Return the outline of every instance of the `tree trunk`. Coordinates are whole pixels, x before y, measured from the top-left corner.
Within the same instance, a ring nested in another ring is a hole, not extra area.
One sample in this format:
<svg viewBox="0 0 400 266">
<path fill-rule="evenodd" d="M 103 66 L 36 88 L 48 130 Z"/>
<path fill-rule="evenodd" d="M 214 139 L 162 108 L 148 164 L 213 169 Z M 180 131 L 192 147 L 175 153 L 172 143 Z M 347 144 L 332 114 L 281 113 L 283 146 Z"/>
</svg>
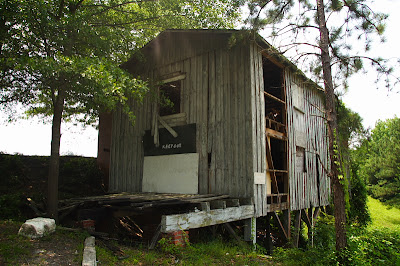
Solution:
<svg viewBox="0 0 400 266">
<path fill-rule="evenodd" d="M 336 238 L 336 250 L 340 251 L 347 246 L 346 227 L 345 198 L 344 200 L 344 188 L 339 178 L 339 168 L 337 164 L 340 163 L 338 156 L 337 145 L 337 115 L 335 105 L 335 99 L 331 69 L 331 61 L 329 51 L 329 34 L 326 25 L 325 12 L 323 0 L 317 0 L 317 11 L 320 35 L 320 40 L 321 58 L 323 69 L 323 73 L 326 101 L 326 111 L 328 128 L 329 148 L 331 167 L 330 174 L 329 172 L 333 187 L 334 207 Z"/>
<path fill-rule="evenodd" d="M 64 90 L 59 90 L 58 94 L 53 102 L 53 112 L 52 131 L 51 148 L 51 152 L 49 166 L 48 185 L 47 204 L 47 208 L 48 216 L 53 219 L 58 220 L 58 190 L 59 168 L 60 146 L 61 130 L 61 126 L 62 116 L 64 105 L 65 94 Z"/>
</svg>

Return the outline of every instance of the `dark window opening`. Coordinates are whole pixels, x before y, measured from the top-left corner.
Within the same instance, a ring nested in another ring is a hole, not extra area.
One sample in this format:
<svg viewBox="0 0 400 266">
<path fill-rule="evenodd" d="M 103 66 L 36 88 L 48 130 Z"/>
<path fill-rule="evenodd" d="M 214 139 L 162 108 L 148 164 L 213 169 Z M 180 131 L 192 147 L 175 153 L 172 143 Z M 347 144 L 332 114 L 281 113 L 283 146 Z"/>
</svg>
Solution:
<svg viewBox="0 0 400 266">
<path fill-rule="evenodd" d="M 284 100 L 283 88 L 282 73 L 282 69 L 277 66 L 273 63 L 267 58 L 263 57 L 263 68 L 264 86 L 264 90 L 277 98 L 281 99 L 279 100 Z"/>
<path fill-rule="evenodd" d="M 278 67 L 274 64 L 268 59 L 264 57 L 263 60 L 263 68 L 264 86 L 264 90 L 267 94 L 265 96 L 265 115 L 267 119 L 273 122 L 277 122 L 281 124 L 285 124 L 285 108 L 284 104 L 285 98 L 283 86 L 283 73 L 282 69 Z M 276 128 L 272 128 L 276 130 Z"/>
<path fill-rule="evenodd" d="M 179 81 L 173 81 L 175 82 L 170 82 L 162 85 L 160 88 L 160 116 L 165 116 L 175 114 L 177 114 L 181 112 L 181 82 Z"/>
<path fill-rule="evenodd" d="M 271 183 L 269 184 L 271 188 L 271 193 L 267 198 L 268 204 L 287 202 L 289 200 L 288 195 L 289 190 L 288 165 L 287 155 L 288 155 L 286 121 L 286 102 L 284 83 L 284 73 L 283 69 L 266 57 L 263 57 L 263 70 L 265 114 L 266 138 L 267 145 L 270 145 L 270 152 L 266 152 L 267 160 L 273 164 L 268 166 L 267 172 L 268 170 L 271 174 Z M 281 206 L 278 208 L 285 208 Z"/>
<path fill-rule="evenodd" d="M 286 170 L 286 159 L 285 142 L 282 141 L 277 139 L 272 138 L 270 139 L 271 153 L 274 166 L 274 169 L 282 170 Z"/>
</svg>

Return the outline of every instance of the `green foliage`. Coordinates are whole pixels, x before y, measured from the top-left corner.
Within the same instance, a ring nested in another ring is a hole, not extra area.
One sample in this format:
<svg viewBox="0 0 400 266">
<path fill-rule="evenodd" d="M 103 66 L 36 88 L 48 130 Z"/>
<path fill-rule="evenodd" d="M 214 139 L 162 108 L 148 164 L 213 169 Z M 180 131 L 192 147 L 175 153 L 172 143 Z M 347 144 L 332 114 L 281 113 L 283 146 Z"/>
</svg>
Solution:
<svg viewBox="0 0 400 266">
<path fill-rule="evenodd" d="M 323 212 L 318 219 L 317 223 L 313 230 L 314 240 L 314 247 L 309 246 L 302 248 L 290 248 L 286 249 L 280 248 L 276 248 L 276 252 L 273 254 L 275 259 L 276 260 L 284 265 L 332 265 L 336 264 L 335 247 L 335 233 L 334 220 L 333 216 L 329 215 Z"/>
<path fill-rule="evenodd" d="M 400 118 L 395 117 L 384 121 L 378 121 L 372 132 L 370 140 L 368 144 L 369 148 L 365 162 L 361 167 L 360 172 L 368 183 L 367 187 L 370 194 L 375 198 L 392 205 L 396 206 L 400 206 Z"/>
<path fill-rule="evenodd" d="M 387 18 L 386 14 L 373 11 L 369 6 L 371 1 L 367 0 L 348 1 L 338 0 L 320 1 L 325 3 L 326 23 L 329 34 L 329 52 L 331 60 L 332 76 L 335 88 L 341 86 L 347 89 L 347 81 L 350 76 L 358 72 L 370 63 L 376 72 L 378 80 L 382 79 L 386 86 L 395 86 L 399 78 L 391 76 L 393 70 L 391 65 L 397 65 L 397 62 L 369 56 L 362 53 L 368 51 L 375 40 L 385 41 L 384 34 Z M 246 26 L 257 31 L 264 29 L 264 33 L 270 34 L 273 45 L 296 65 L 305 66 L 302 70 L 306 71 L 319 81 L 323 80 L 322 72 L 320 29 L 317 12 L 317 1 L 302 0 L 278 1 L 269 1 L 253 0 L 248 3 L 250 14 L 246 21 Z M 357 42 L 361 45 L 353 45 Z"/>
<path fill-rule="evenodd" d="M 49 157 L 39 156 L 28 156 L 0 154 L 0 219 L 10 219 L 22 221 L 30 217 L 30 210 L 27 206 L 27 198 L 30 198 L 40 205 L 43 203 L 45 191 L 45 182 L 48 176 L 47 174 Z M 103 194 L 102 181 L 103 174 L 99 169 L 95 158 L 90 158 L 74 156 L 62 156 L 60 160 L 60 181 L 59 185 L 61 198 L 65 198 L 86 196 Z"/>
<path fill-rule="evenodd" d="M 334 219 L 334 217 L 323 212 L 320 216 L 318 221 L 314 229 L 314 247 L 318 249 L 325 250 L 334 250 L 335 240 Z"/>
<path fill-rule="evenodd" d="M 344 265 L 399 265 L 400 261 L 400 210 L 395 208 L 389 210 L 378 201 L 370 198 L 368 201 L 368 206 L 371 211 L 372 224 L 362 229 L 352 226 L 348 228 L 348 247 L 338 256 L 335 255 L 335 241 L 334 218 L 331 216 L 322 214 L 319 218 L 314 231 L 314 247 L 309 247 L 306 249 L 287 249 L 277 248 L 274 257 L 276 261 L 280 262 L 284 265 L 338 265 L 338 258 L 344 261 Z"/>
<path fill-rule="evenodd" d="M 60 180 L 59 185 L 62 198 L 76 197 L 78 195 L 83 195 L 87 196 L 91 195 L 95 195 L 103 192 L 102 185 L 102 180 L 103 174 L 100 170 L 98 166 L 97 162 L 95 158 L 90 158 L 75 156 L 63 156 L 60 160 Z"/>
<path fill-rule="evenodd" d="M 11 219 L 19 221 L 23 221 L 23 215 L 22 210 L 24 206 L 24 201 L 25 199 L 22 194 L 18 193 L 12 193 L 8 194 L 4 194 L 0 195 L 0 219 Z"/>
<path fill-rule="evenodd" d="M 348 251 L 349 265 L 400 265 L 400 232 L 386 229 L 372 229 L 364 232 L 360 235 L 350 237 Z"/>
<path fill-rule="evenodd" d="M 23 103 L 27 108 L 27 115 L 53 116 L 56 99 L 65 94 L 63 115 L 64 119 L 76 118 L 87 123 L 93 123 L 100 108 L 108 110 L 114 109 L 118 105 L 122 105 L 126 113 L 134 119 L 134 114 L 130 113 L 128 99 L 140 100 L 146 92 L 148 85 L 138 77 L 133 77 L 118 67 L 132 54 L 134 48 L 140 48 L 162 30 L 168 28 L 210 28 L 233 27 L 233 23 L 238 19 L 238 7 L 241 1 L 216 0 L 208 1 L 205 5 L 202 0 L 190 1 L 163 0 L 159 1 L 129 1 L 125 0 L 87 1 L 2 0 L 0 4 L 1 8 L 0 75 L 0 98 L 3 105 L 11 106 L 16 102 Z"/>
<path fill-rule="evenodd" d="M 351 197 L 349 215 L 350 221 L 354 224 L 359 225 L 363 227 L 367 225 L 371 220 L 370 213 L 368 209 L 367 202 L 367 190 L 365 184 L 359 175 L 353 175 L 351 179 L 351 184 L 350 199 Z"/>
<path fill-rule="evenodd" d="M 272 264 L 272 259 L 258 252 L 255 252 L 250 246 L 246 248 L 232 243 L 227 243 L 217 239 L 208 242 L 191 244 L 184 247 L 174 245 L 166 238 L 162 238 L 159 242 L 159 246 L 160 250 L 156 251 L 152 251 L 139 247 L 135 248 L 129 247 L 121 247 L 127 258 L 120 260 L 108 250 L 96 245 L 97 257 L 99 263 L 109 265 L 113 264 L 126 265 L 138 264 L 153 265 L 169 265 L 173 264 L 192 265 L 261 265 Z"/>
<path fill-rule="evenodd" d="M 131 75 L 119 67 L 127 59 L 134 49 L 142 46 L 162 30 L 168 28 L 208 28 L 233 26 L 233 22 L 238 18 L 238 1 L 218 0 L 209 0 L 206 5 L 203 0 L 187 1 L 165 0 L 155 1 L 106 0 L 102 1 L 92 0 L 81 1 L 69 0 L 0 0 L 0 105 L 10 110 L 19 103 L 24 107 L 27 115 L 38 115 L 46 117 L 53 117 L 51 166 L 49 170 L 49 177 L 52 182 L 48 182 L 48 214 L 56 219 L 58 194 L 57 189 L 60 128 L 63 120 L 75 119 L 90 125 L 97 121 L 99 111 L 111 111 L 119 107 L 134 124 L 135 115 L 131 109 L 133 101 L 141 101 L 148 90 L 148 81 Z"/>
<path fill-rule="evenodd" d="M 20 186 L 24 184 L 24 179 L 23 172 L 24 166 L 20 156 L 16 155 L 14 156 L 10 156 L 0 153 L 0 189 L 3 191 L 7 191 L 9 186 Z"/>
<path fill-rule="evenodd" d="M 170 254 L 174 256 L 178 256 L 183 253 L 182 252 L 184 248 L 183 246 L 176 245 L 172 242 L 170 238 L 163 238 L 159 240 L 158 243 L 161 249 L 164 253 L 166 253 Z"/>
<path fill-rule="evenodd" d="M 338 131 L 339 147 L 341 162 L 346 179 L 346 205 L 349 221 L 360 226 L 366 226 L 370 219 L 366 202 L 367 196 L 366 186 L 361 177 L 358 171 L 360 163 L 360 158 L 353 149 L 358 146 L 358 148 L 367 136 L 367 132 L 362 125 L 362 118 L 356 113 L 346 107 L 342 101 L 337 101 L 338 127 Z"/>
</svg>

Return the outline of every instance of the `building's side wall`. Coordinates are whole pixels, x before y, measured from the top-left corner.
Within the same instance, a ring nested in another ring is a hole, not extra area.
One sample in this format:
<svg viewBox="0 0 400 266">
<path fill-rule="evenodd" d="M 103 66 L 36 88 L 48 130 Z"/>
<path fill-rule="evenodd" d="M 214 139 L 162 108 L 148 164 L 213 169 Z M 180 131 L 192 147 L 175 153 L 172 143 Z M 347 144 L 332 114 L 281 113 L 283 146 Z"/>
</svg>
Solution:
<svg viewBox="0 0 400 266">
<path fill-rule="evenodd" d="M 199 194 L 211 193 L 220 194 L 228 194 L 234 197 L 252 197 L 253 189 L 252 124 L 252 108 L 249 97 L 253 97 L 250 91 L 250 68 L 248 58 L 250 52 L 248 46 L 237 46 L 233 48 L 217 49 L 172 63 L 158 67 L 150 72 L 149 77 L 155 80 L 160 76 L 176 72 L 186 73 L 186 77 L 182 82 L 183 95 L 182 100 L 182 107 L 187 116 L 187 123 L 196 123 L 197 136 L 197 153 L 199 153 Z M 143 153 L 142 138 L 144 131 L 151 128 L 153 102 L 149 94 L 143 104 L 136 104 L 134 111 L 136 115 L 136 124 L 132 126 L 125 115 L 119 110 L 114 114 L 112 140 L 111 159 L 110 192 L 124 191 L 137 192 L 141 191 L 143 171 Z M 170 51 L 163 49 L 170 59 Z"/>
<path fill-rule="evenodd" d="M 103 179 L 103 183 L 107 189 L 108 188 L 109 182 L 110 160 L 111 139 L 112 119 L 112 113 L 101 112 L 99 115 L 99 119 L 98 132 L 99 130 L 98 139 L 98 144 L 97 163 L 104 176 Z"/>
<path fill-rule="evenodd" d="M 288 133 L 289 143 L 289 152 L 288 156 L 290 196 L 290 202 L 291 210 L 298 210 L 306 208 L 329 205 L 329 200 L 330 183 L 326 170 L 328 166 L 327 140 L 324 110 L 323 93 L 312 86 L 302 79 L 297 78 L 292 72 L 286 70 L 285 77 L 287 100 Z M 304 149 L 305 158 L 303 171 L 299 171 L 299 165 L 302 165 L 304 157 L 296 156 L 296 146 Z"/>
<path fill-rule="evenodd" d="M 256 44 L 250 45 L 250 61 L 251 83 L 250 87 L 251 103 L 251 127 L 252 131 L 251 142 L 253 152 L 251 154 L 252 168 L 254 173 L 255 172 L 266 174 L 266 148 L 265 125 L 264 90 L 263 65 L 262 64 L 262 50 Z M 257 217 L 262 216 L 267 214 L 267 192 L 266 183 L 262 184 L 256 184 L 252 183 L 253 187 L 254 187 L 253 194 L 256 212 Z"/>
<path fill-rule="evenodd" d="M 121 192 L 126 191 L 133 192 L 137 192 L 141 191 L 142 180 L 134 177 L 143 175 L 143 168 L 138 166 L 143 164 L 143 154 L 142 137 L 145 130 L 150 128 L 151 120 L 151 98 L 149 94 L 144 100 L 143 103 L 135 103 L 132 99 L 131 105 L 136 116 L 133 127 L 131 122 L 119 107 L 115 112 L 113 116 L 112 133 L 111 150 L 110 163 L 111 161 L 110 174 L 109 192 Z"/>
</svg>

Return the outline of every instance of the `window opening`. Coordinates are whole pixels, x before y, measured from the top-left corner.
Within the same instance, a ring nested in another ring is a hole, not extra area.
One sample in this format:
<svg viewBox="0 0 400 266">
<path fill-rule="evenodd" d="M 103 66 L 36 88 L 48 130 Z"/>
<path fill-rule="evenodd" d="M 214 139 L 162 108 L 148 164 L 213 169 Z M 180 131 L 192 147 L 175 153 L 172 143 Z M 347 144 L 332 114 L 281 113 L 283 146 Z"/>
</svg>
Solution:
<svg viewBox="0 0 400 266">
<path fill-rule="evenodd" d="M 170 115 L 177 114 L 181 112 L 181 81 L 179 80 L 177 81 L 169 82 L 164 84 L 159 88 L 160 92 L 160 116 L 165 116 Z"/>
<path fill-rule="evenodd" d="M 287 154 L 288 144 L 287 146 L 286 116 L 286 101 L 283 77 L 283 70 L 266 57 L 263 57 L 263 69 L 265 114 L 266 138 L 267 152 L 266 150 L 267 168 L 267 172 L 271 179 L 270 180 L 271 194 L 267 194 L 267 204 L 278 204 L 273 208 L 284 209 L 288 208 L 288 205 L 281 203 L 288 203 L 288 197 L 289 188 L 288 177 Z"/>
</svg>

